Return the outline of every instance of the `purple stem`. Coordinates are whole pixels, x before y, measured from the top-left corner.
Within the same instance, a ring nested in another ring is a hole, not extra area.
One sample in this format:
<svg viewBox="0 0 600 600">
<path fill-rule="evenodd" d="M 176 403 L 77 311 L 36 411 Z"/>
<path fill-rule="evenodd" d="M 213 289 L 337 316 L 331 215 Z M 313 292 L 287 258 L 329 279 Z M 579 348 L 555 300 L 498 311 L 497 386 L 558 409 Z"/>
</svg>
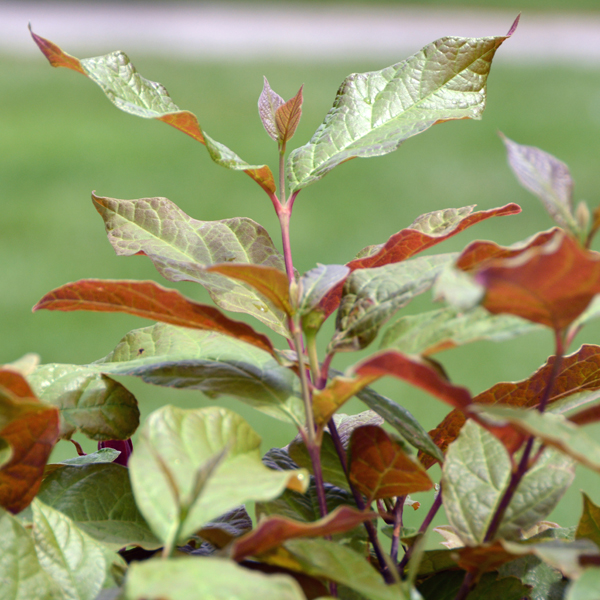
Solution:
<svg viewBox="0 0 600 600">
<path fill-rule="evenodd" d="M 403 510 L 406 496 L 401 496 L 396 499 L 396 502 L 392 512 L 394 518 L 393 521 L 393 527 L 394 525 L 390 554 L 392 562 L 396 563 L 398 555 L 400 533 L 403 525 Z"/>
</svg>

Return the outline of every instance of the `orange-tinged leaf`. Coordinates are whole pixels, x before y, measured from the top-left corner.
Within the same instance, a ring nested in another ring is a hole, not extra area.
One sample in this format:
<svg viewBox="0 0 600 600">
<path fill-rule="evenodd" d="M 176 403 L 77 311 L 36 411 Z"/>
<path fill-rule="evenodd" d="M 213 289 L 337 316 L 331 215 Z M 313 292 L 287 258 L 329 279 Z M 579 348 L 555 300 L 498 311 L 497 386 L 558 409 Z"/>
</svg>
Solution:
<svg viewBox="0 0 600 600">
<path fill-rule="evenodd" d="M 59 418 L 57 409 L 39 401 L 33 394 L 26 396 L 18 395 L 29 387 L 26 381 L 17 373 L 10 375 L 3 370 L 0 388 L 0 436 L 9 446 L 11 450 L 10 459 L 0 467 L 0 506 L 15 514 L 27 507 L 35 496 L 40 486 L 48 458 L 59 436 Z"/>
<path fill-rule="evenodd" d="M 159 117 L 157 119 L 170 125 L 188 135 L 203 144 L 205 144 L 205 139 L 196 116 L 192 113 L 188 111 L 179 111 L 166 114 Z"/>
<path fill-rule="evenodd" d="M 29 29 L 32 37 L 42 52 L 53 67 L 65 67 L 76 71 L 86 76 L 86 73 L 78 59 L 66 53 L 53 43 L 46 39 L 34 33 L 29 25 Z"/>
<path fill-rule="evenodd" d="M 449 209 L 426 214 L 419 217 L 407 228 L 391 236 L 386 243 L 366 248 L 359 253 L 359 257 L 346 264 L 352 272 L 357 269 L 373 268 L 405 260 L 441 242 L 482 221 L 495 216 L 505 216 L 519 213 L 521 209 L 518 205 L 511 203 L 503 207 L 472 213 L 474 206 L 470 206 L 459 209 Z M 338 307 L 342 293 L 343 281 L 338 286 L 329 292 L 320 303 L 321 310 L 328 316 Z"/>
<path fill-rule="evenodd" d="M 10 391 L 18 398 L 32 398 L 36 396 L 23 375 L 16 371 L 6 367 L 4 368 L 0 368 L 0 386 Z"/>
<path fill-rule="evenodd" d="M 487 289 L 482 305 L 493 314 L 508 313 L 548 326 L 558 332 L 564 331 L 586 308 L 594 296 L 600 292 L 600 255 L 580 247 L 574 239 L 558 231 L 546 244 L 529 250 L 514 258 L 496 261 L 478 271 L 475 277 L 477 282 Z"/>
<path fill-rule="evenodd" d="M 275 120 L 280 139 L 284 143 L 293 137 L 302 114 L 303 93 L 303 86 L 301 86 L 299 92 L 292 98 L 276 109 L 275 114 Z"/>
<path fill-rule="evenodd" d="M 578 351 L 564 358 L 554 384 L 548 403 L 550 405 L 575 394 L 588 391 L 600 390 L 600 347 L 591 345 L 583 345 Z M 517 382 L 505 382 L 497 384 L 473 398 L 473 404 L 488 405 L 498 404 L 522 408 L 535 408 L 539 403 L 555 361 L 555 357 L 550 357 L 546 363 L 527 379 Z M 444 453 L 449 444 L 456 439 L 466 419 L 462 411 L 452 410 L 435 429 L 429 432 L 432 439 Z M 420 459 L 427 468 L 436 462 L 427 455 L 422 454 Z M 576 415 L 570 418 L 573 422 L 578 423 Z M 587 411 L 583 411 L 577 415 L 583 415 Z M 589 411 L 595 411 L 593 406 Z"/>
<path fill-rule="evenodd" d="M 317 392 L 313 395 L 313 408 L 316 424 L 323 426 L 343 403 L 366 386 L 379 378 L 387 375 L 396 377 L 424 390 L 441 400 L 457 408 L 466 409 L 471 402 L 471 396 L 467 389 L 459 386 L 454 386 L 443 379 L 437 371 L 423 360 L 417 357 L 410 357 L 394 350 L 388 350 L 376 354 L 353 366 L 345 376 L 333 378 L 324 390 Z"/>
<path fill-rule="evenodd" d="M 457 562 L 460 567 L 468 572 L 481 573 L 496 570 L 502 565 L 514 559 L 515 555 L 507 551 L 502 545 L 499 540 L 491 544 L 485 544 L 473 547 L 465 547 L 457 550 L 458 559 Z"/>
<path fill-rule="evenodd" d="M 530 249 L 543 245 L 552 239 L 560 231 L 557 227 L 540 233 L 522 243 L 515 244 L 509 247 L 501 246 L 491 241 L 477 240 L 468 245 L 461 253 L 456 263 L 457 268 L 465 271 L 469 271 L 484 265 L 482 264 L 493 259 L 501 259 L 512 258 L 520 255 Z"/>
<path fill-rule="evenodd" d="M 376 518 L 376 513 L 359 511 L 349 506 L 345 505 L 337 508 L 325 517 L 315 522 L 300 522 L 278 515 L 268 517 L 259 522 L 256 528 L 236 540 L 233 545 L 231 555 L 234 560 L 239 561 L 247 557 L 260 555 L 280 545 L 290 539 L 306 537 L 320 537 L 349 531 L 364 522 Z"/>
<path fill-rule="evenodd" d="M 236 338 L 260 348 L 275 356 L 274 348 L 267 337 L 256 332 L 247 324 L 229 319 L 215 307 L 200 304 L 186 298 L 177 291 L 166 288 L 152 281 L 106 280 L 89 279 L 67 284 L 48 293 L 34 306 L 33 311 L 41 309 L 67 311 L 83 310 L 101 312 L 122 312 L 178 326 L 215 331 Z"/>
<path fill-rule="evenodd" d="M 289 293 L 289 282 L 286 274 L 278 269 L 271 267 L 259 265 L 239 263 L 221 263 L 212 265 L 205 270 L 208 272 L 215 272 L 237 280 L 242 281 L 250 285 L 261 294 L 272 302 L 275 306 L 289 315 L 292 311 Z"/>
<path fill-rule="evenodd" d="M 373 425 L 368 425 L 357 428 L 352 435 L 350 445 L 350 454 L 351 458 L 349 476 L 351 481 L 358 490 L 367 497 L 369 505 L 373 500 L 401 496 L 431 489 L 433 484 L 422 465 L 405 453 L 400 445 L 396 442 L 380 427 Z"/>
</svg>

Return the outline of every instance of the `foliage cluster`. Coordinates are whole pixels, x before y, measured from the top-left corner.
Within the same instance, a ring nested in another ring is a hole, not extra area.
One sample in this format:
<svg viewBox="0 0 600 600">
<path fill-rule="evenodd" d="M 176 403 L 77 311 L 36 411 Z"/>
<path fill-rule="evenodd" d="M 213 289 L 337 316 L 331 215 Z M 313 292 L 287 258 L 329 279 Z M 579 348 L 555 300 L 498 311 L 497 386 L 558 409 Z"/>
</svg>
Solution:
<svg viewBox="0 0 600 600">
<path fill-rule="evenodd" d="M 281 225 L 282 254 L 262 226 L 246 217 L 204 222 L 190 217 L 167 198 L 118 199 L 91 195 L 117 255 L 146 255 L 166 280 L 196 282 L 207 289 L 216 306 L 200 304 L 152 281 L 85 279 L 50 291 L 34 310 L 122 312 L 150 319 L 157 324 L 129 332 L 109 355 L 88 365 L 43 364 L 27 357 L 0 368 L 0 598 L 154 599 L 267 597 L 295 600 L 330 597 L 371 599 L 591 598 L 600 585 L 600 509 L 586 496 L 580 524 L 573 530 L 544 520 L 573 481 L 576 464 L 600 472 L 600 446 L 586 433 L 586 425 L 598 421 L 600 346 L 586 345 L 567 355 L 576 333 L 600 312 L 600 256 L 589 247 L 600 224 L 600 210 L 573 204 L 571 176 L 566 165 L 544 151 L 503 138 L 512 170 L 523 185 L 541 199 L 557 226 L 510 247 L 476 240 L 458 253 L 432 254 L 423 252 L 483 220 L 519 213 L 515 203 L 482 212 L 469 206 L 426 213 L 383 243 L 362 249 L 347 265 L 320 264 L 302 275 L 294 269 L 289 233 L 293 206 L 300 192 L 345 161 L 383 155 L 433 125 L 450 120 L 481 117 L 486 101 L 486 83 L 495 51 L 514 33 L 517 21 L 505 36 L 482 38 L 442 37 L 408 59 L 380 71 L 350 75 L 341 85 L 332 108 L 307 145 L 285 152 L 302 114 L 303 90 L 285 102 L 266 81 L 258 103 L 260 119 L 278 149 L 278 181 L 268 166 L 248 164 L 204 131 L 195 115 L 176 106 L 162 85 L 141 77 L 122 51 L 81 61 L 32 32 L 35 41 L 53 66 L 70 68 L 95 81 L 117 107 L 130 114 L 163 121 L 202 143 L 215 163 L 250 176 L 269 197 Z M 542 327 L 554 332 L 553 356 L 525 381 L 498 384 L 476 396 L 451 381 L 435 354 L 478 339 L 501 341 Z M 134 451 L 130 439 L 140 423 L 136 397 L 114 377 L 125 374 L 159 386 L 198 389 L 211 398 L 232 396 L 273 418 L 296 425 L 299 434 L 286 446 L 260 454 L 260 438 L 239 415 L 218 406 L 185 410 L 168 405 L 152 413 L 140 429 Z M 368 386 L 389 375 L 422 389 L 452 410 L 429 434 L 405 408 Z M 49 454 L 59 439 L 70 439 L 78 431 L 99 442 L 97 452 L 48 465 Z M 429 491 L 435 498 L 419 529 L 411 530 L 403 525 L 403 511 L 420 509 L 410 494 Z M 432 289 L 445 306 L 390 321 L 416 297 Z M 364 350 L 380 336 L 380 349 L 341 373 L 332 367 L 337 354 Z M 247 323 L 229 318 L 224 311 L 247 313 L 278 334 L 289 346 L 283 350 Z M 444 537 L 444 549 L 425 550 L 431 521 L 443 505 L 449 525 L 435 529 Z M 322 357 L 316 342 L 323 323 L 336 312 L 335 330 Z M 367 408 L 352 416 L 339 411 L 355 395 Z M 438 462 L 442 480 L 434 482 L 428 472 Z M 255 502 L 256 526 L 245 509 L 248 502 Z"/>
</svg>

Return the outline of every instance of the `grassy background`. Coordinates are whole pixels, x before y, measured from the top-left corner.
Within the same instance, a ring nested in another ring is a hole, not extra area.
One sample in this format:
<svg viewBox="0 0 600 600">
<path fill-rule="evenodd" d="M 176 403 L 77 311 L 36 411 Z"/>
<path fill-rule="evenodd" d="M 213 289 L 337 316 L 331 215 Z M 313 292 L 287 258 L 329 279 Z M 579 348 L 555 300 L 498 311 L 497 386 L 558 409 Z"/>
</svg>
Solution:
<svg viewBox="0 0 600 600">
<path fill-rule="evenodd" d="M 31 306 L 48 290 L 81 278 L 126 278 L 162 280 L 144 257 L 117 258 L 105 238 L 102 221 L 91 205 L 90 192 L 122 198 L 167 196 L 193 217 L 207 221 L 243 215 L 262 223 L 279 243 L 277 224 L 269 199 L 246 175 L 231 173 L 213 164 L 200 144 L 161 123 L 135 119 L 116 110 L 93 84 L 71 71 L 50 69 L 41 55 L 38 60 L 22 61 L 0 57 L 1 113 L 0 216 L 0 364 L 35 350 L 44 362 L 87 363 L 107 354 L 128 330 L 149 324 L 132 316 L 85 313 L 30 313 Z M 424 212 L 473 204 L 483 210 L 515 201 L 524 207 L 521 215 L 488 221 L 435 248 L 440 252 L 459 250 L 476 236 L 510 244 L 552 225 L 537 201 L 518 186 L 508 168 L 498 130 L 520 143 L 539 146 L 570 164 L 576 183 L 576 199 L 586 198 L 594 208 L 599 202 L 597 180 L 600 122 L 600 71 L 595 70 L 499 65 L 493 67 L 488 89 L 488 106 L 482 122 L 466 121 L 443 124 L 407 142 L 394 154 L 375 159 L 350 161 L 298 195 L 292 222 L 292 241 L 296 266 L 301 272 L 321 263 L 344 263 L 364 246 L 382 242 Z M 282 64 L 240 65 L 177 63 L 133 56 L 140 73 L 166 85 L 178 106 L 194 111 L 209 134 L 229 146 L 249 162 L 277 163 L 274 144 L 263 131 L 255 108 L 265 74 L 274 89 L 287 99 L 304 83 L 305 111 L 292 146 L 306 142 L 330 106 L 340 81 L 350 72 L 382 68 L 382 64 Z M 550 333 L 541 333 L 503 344 L 478 343 L 438 355 L 453 380 L 477 393 L 498 382 L 526 378 L 553 352 Z M 448 412 L 438 401 L 390 379 L 377 387 L 412 411 L 429 430 Z M 201 394 L 155 388 L 124 378 L 123 382 L 137 394 L 144 415 L 167 402 L 189 407 L 210 404 Z M 585 488 L 598 503 L 600 496 L 598 478 L 581 468 L 576 482 L 552 517 L 564 525 L 576 524 L 580 511 L 579 488 Z M 244 415 L 264 438 L 264 448 L 285 445 L 294 433 L 291 427 L 253 412 L 237 401 L 221 401 Z M 205 291 L 191 284 L 172 285 L 196 300 L 208 301 Z M 600 328 L 592 326 L 576 341 L 599 342 Z M 357 355 L 342 355 L 333 366 L 340 369 L 358 359 Z M 74 453 L 69 443 L 59 443 L 57 456 Z M 407 525 L 421 521 L 423 511 L 407 516 Z M 349 411 L 363 410 L 358 402 L 352 401 Z M 427 297 L 418 304 L 421 308 L 430 302 Z"/>
</svg>

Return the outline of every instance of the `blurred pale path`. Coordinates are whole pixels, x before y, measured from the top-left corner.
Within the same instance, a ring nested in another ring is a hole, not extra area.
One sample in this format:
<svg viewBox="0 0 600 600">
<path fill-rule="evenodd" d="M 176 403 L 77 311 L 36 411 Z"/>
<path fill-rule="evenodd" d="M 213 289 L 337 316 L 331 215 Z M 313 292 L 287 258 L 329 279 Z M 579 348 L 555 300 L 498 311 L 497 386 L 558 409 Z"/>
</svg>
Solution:
<svg viewBox="0 0 600 600">
<path fill-rule="evenodd" d="M 35 32 L 59 44 L 66 51 L 84 56 L 103 54 L 118 49 L 145 54 L 246 61 L 258 59 L 299 60 L 378 58 L 396 61 L 435 39 L 447 35 L 473 37 L 505 35 L 517 14 L 510 11 L 424 9 L 388 6 L 323 6 L 292 4 L 287 5 L 249 6 L 229 4 L 105 4 L 38 2 L 0 2 L 0 53 L 24 56 L 38 52 L 28 35 L 26 23 L 31 22 Z M 496 60 L 532 63 L 551 62 L 596 64 L 600 62 L 600 14 L 544 13 L 523 13 L 520 25 L 510 44 L 505 45 Z"/>
</svg>

